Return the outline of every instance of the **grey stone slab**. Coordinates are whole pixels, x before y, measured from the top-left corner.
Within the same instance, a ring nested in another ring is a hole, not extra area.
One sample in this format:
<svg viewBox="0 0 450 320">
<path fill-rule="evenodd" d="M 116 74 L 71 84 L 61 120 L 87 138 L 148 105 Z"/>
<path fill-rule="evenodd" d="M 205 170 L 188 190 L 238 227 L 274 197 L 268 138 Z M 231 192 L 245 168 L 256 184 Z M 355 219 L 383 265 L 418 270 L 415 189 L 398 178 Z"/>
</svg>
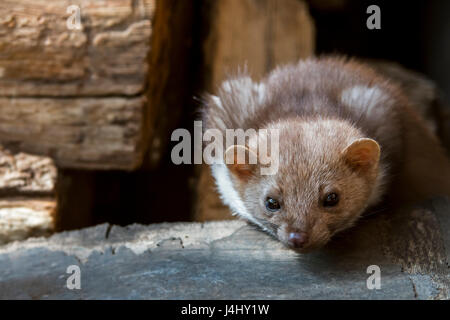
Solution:
<svg viewBox="0 0 450 320">
<path fill-rule="evenodd" d="M 36 238 L 0 246 L 0 299 L 448 299 L 448 270 L 446 253 L 449 245 L 448 230 L 448 199 L 439 199 L 414 210 L 394 214 L 386 213 L 362 219 L 357 227 L 339 236 L 322 250 L 310 254 L 300 255 L 284 247 L 276 240 L 241 221 L 230 221 L 203 223 L 166 223 L 147 226 L 133 225 L 126 227 L 110 226 L 106 224 L 77 231 L 60 233 L 48 238 Z M 81 272 L 81 290 L 69 290 L 66 285 L 69 275 L 66 271 L 69 265 L 79 265 Z M 381 269 L 381 289 L 367 289 L 367 267 L 375 264 Z M 431 238 L 426 231 L 430 229 L 434 234 Z"/>
</svg>

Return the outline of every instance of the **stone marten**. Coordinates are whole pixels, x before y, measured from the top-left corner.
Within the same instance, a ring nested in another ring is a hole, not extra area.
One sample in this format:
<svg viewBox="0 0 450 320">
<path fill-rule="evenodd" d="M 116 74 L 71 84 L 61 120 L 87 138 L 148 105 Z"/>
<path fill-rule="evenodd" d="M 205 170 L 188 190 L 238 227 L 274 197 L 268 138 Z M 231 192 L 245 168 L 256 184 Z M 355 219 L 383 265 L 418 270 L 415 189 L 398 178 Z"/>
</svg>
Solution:
<svg viewBox="0 0 450 320">
<path fill-rule="evenodd" d="M 233 213 L 260 227 L 294 250 L 303 253 L 324 245 L 337 233 L 353 226 L 362 215 L 381 202 L 393 198 L 404 204 L 417 202 L 433 195 L 450 194 L 450 165 L 445 153 L 436 138 L 411 106 L 407 96 L 395 82 L 383 76 L 367 65 L 344 57 L 322 57 L 303 60 L 295 64 L 278 67 L 259 82 L 255 82 L 246 74 L 240 74 L 222 83 L 216 95 L 205 96 L 204 121 L 206 129 L 217 129 L 224 133 L 228 129 L 277 129 L 279 134 L 278 169 L 273 175 L 260 175 L 260 163 L 242 164 L 235 160 L 225 161 L 227 154 L 242 150 L 248 155 L 259 156 L 255 143 L 258 133 L 248 139 L 245 143 L 224 147 L 224 160 L 210 165 L 223 202 L 230 207 Z"/>
</svg>

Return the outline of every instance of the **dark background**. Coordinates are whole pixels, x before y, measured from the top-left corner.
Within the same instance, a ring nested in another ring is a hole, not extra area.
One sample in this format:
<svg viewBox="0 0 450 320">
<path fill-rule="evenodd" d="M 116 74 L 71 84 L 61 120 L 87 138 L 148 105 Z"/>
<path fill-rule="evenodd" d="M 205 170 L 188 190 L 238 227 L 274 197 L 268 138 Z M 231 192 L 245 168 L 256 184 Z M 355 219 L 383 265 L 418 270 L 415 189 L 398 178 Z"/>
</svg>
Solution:
<svg viewBox="0 0 450 320">
<path fill-rule="evenodd" d="M 310 11 L 316 23 L 316 53 L 342 53 L 355 56 L 390 60 L 398 62 L 408 68 L 419 71 L 427 75 L 437 83 L 446 97 L 450 97 L 450 1 L 445 0 L 411 1 L 347 1 L 345 6 L 321 8 L 319 0 L 310 2 Z M 378 5 L 381 10 L 381 30 L 370 30 L 364 27 L 369 16 L 366 12 L 367 7 L 372 4 Z"/>
</svg>

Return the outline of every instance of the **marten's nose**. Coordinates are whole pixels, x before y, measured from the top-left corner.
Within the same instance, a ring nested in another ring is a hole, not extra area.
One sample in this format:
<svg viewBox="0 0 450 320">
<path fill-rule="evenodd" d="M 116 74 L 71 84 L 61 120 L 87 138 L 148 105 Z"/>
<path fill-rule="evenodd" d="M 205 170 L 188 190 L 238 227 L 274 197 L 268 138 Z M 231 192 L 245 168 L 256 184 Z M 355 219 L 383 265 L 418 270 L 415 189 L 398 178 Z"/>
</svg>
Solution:
<svg viewBox="0 0 450 320">
<path fill-rule="evenodd" d="M 290 233 L 289 234 L 288 241 L 289 245 L 295 248 L 303 248 L 307 242 L 308 240 L 308 236 L 306 233 L 302 232 L 292 232 Z"/>
</svg>

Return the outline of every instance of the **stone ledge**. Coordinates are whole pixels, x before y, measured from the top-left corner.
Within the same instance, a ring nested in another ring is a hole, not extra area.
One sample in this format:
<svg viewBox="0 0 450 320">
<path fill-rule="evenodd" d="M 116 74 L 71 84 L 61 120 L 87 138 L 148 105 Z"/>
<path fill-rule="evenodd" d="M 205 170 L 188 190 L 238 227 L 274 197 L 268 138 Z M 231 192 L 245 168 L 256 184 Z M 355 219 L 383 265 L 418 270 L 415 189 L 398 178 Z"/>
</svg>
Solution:
<svg viewBox="0 0 450 320">
<path fill-rule="evenodd" d="M 120 227 L 105 224 L 77 231 L 59 233 L 47 238 L 35 238 L 0 246 L 0 299 L 290 299 L 447 299 L 450 279 L 447 264 L 450 245 L 448 232 L 450 224 L 450 200 L 439 198 L 408 212 L 385 213 L 363 219 L 357 227 L 338 237 L 322 250 L 306 255 L 298 255 L 282 246 L 279 242 L 241 221 L 230 221 L 199 223 L 166 223 L 147 226 L 135 225 Z M 79 265 L 81 269 L 81 290 L 70 290 L 65 287 L 68 276 L 66 270 L 69 265 Z M 378 265 L 381 270 L 381 290 L 368 290 L 365 283 L 370 275 L 366 273 L 368 265 Z M 434 236 L 427 234 L 430 229 Z"/>
</svg>

